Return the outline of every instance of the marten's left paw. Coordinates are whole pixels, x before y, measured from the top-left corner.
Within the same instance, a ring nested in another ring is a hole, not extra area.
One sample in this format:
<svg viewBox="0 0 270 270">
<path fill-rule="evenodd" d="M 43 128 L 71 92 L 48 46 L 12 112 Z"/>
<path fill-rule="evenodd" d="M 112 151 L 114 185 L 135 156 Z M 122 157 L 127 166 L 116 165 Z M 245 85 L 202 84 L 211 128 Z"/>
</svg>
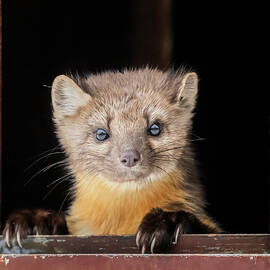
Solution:
<svg viewBox="0 0 270 270">
<path fill-rule="evenodd" d="M 177 243 L 178 237 L 181 234 L 186 231 L 190 219 L 193 219 L 193 215 L 182 211 L 178 212 L 166 212 L 159 208 L 156 208 L 151 210 L 143 219 L 138 229 L 136 237 L 136 242 L 137 246 L 141 249 L 142 254 L 147 253 L 158 253 L 166 251 L 170 246 Z"/>
</svg>

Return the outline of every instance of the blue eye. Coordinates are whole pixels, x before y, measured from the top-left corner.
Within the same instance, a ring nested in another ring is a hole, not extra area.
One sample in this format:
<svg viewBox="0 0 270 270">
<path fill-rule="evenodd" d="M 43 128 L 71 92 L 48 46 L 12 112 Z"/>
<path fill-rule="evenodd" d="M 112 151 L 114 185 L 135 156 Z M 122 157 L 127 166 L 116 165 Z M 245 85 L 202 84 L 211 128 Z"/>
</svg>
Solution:
<svg viewBox="0 0 270 270">
<path fill-rule="evenodd" d="M 153 123 L 148 129 L 147 131 L 148 135 L 154 136 L 158 136 L 160 134 L 161 130 L 159 123 Z"/>
<path fill-rule="evenodd" d="M 109 135 L 108 134 L 104 129 L 100 128 L 98 130 L 97 128 L 96 135 L 96 139 L 99 141 L 104 141 L 109 138 Z"/>
</svg>

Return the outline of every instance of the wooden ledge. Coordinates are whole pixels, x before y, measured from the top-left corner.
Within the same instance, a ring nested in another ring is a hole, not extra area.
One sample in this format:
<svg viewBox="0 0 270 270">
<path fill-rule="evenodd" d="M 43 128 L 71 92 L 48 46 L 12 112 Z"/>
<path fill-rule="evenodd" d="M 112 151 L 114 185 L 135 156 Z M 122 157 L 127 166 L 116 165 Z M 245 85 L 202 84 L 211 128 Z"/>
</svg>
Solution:
<svg viewBox="0 0 270 270">
<path fill-rule="evenodd" d="M 135 243 L 135 236 L 72 236 L 66 235 L 64 236 L 30 236 L 22 241 L 23 249 L 19 248 L 16 241 L 11 242 L 12 247 L 8 249 L 2 236 L 0 238 L 0 253 L 9 254 L 141 254 Z M 249 234 L 229 234 L 209 235 L 203 234 L 192 235 L 184 235 L 179 239 L 178 244 L 170 249 L 166 254 L 270 254 L 270 234 L 253 235 Z"/>
<path fill-rule="evenodd" d="M 3 238 L 0 238 L 0 251 L 2 255 L 0 258 L 0 269 L 25 269 L 29 270 L 34 269 L 63 269 L 63 263 L 65 270 L 74 269 L 141 269 L 208 269 L 206 270 L 217 269 L 222 270 L 235 269 L 239 270 L 243 269 L 247 270 L 251 269 L 262 270 L 270 269 L 270 234 L 256 235 L 222 234 L 224 235 L 183 235 L 179 240 L 177 245 L 170 249 L 168 253 L 164 254 L 149 254 L 141 255 L 136 245 L 134 236 L 30 236 L 26 239 L 22 241 L 23 249 L 19 248 L 14 241 L 11 248 L 7 247 Z"/>
</svg>

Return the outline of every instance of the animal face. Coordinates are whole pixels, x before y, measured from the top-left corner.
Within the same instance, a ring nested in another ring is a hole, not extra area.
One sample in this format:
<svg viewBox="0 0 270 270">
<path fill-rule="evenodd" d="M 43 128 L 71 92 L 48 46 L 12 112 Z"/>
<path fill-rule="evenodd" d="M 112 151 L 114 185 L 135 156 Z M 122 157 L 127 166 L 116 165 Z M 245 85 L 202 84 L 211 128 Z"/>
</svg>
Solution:
<svg viewBox="0 0 270 270">
<path fill-rule="evenodd" d="M 96 176 L 102 179 L 120 182 L 134 181 L 138 183 L 149 180 L 153 180 L 171 172 L 178 164 L 186 144 L 191 123 L 192 113 L 196 98 L 197 88 L 197 77 L 195 73 L 173 72 L 163 72 L 146 68 L 141 70 L 118 72 L 107 72 L 97 75 L 91 75 L 84 78 L 71 78 L 61 75 L 56 78 L 53 85 L 52 98 L 54 110 L 54 116 L 58 137 L 69 158 L 72 172 Z"/>
</svg>

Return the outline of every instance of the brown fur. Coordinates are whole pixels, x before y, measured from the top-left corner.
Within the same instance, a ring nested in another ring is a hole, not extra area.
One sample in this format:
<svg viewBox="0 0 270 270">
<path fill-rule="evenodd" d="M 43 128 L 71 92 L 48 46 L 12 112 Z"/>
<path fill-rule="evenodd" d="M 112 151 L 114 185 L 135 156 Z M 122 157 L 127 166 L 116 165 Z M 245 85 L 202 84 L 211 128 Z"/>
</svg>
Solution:
<svg viewBox="0 0 270 270">
<path fill-rule="evenodd" d="M 126 70 L 122 72 L 106 72 L 101 74 L 71 79 L 63 75 L 56 78 L 53 85 L 52 97 L 54 110 L 54 120 L 56 125 L 58 137 L 67 154 L 70 168 L 75 177 L 74 190 L 74 201 L 70 209 L 67 219 L 69 231 L 73 234 L 134 234 L 143 218 L 152 208 L 160 208 L 166 211 L 185 211 L 193 214 L 214 232 L 219 232 L 219 228 L 204 212 L 204 199 L 198 178 L 189 141 L 189 132 L 191 128 L 193 109 L 196 102 L 197 86 L 197 77 L 195 73 L 187 73 L 183 71 L 175 72 L 170 71 L 166 72 L 146 68 L 139 70 Z M 141 154 L 141 159 L 137 166 L 130 168 L 123 166 L 119 160 L 121 153 L 128 149 L 135 149 Z M 146 131 L 151 124 L 158 121 L 161 126 L 161 134 L 156 137 L 149 136 Z M 95 132 L 99 127 L 106 130 L 110 136 L 108 140 L 100 142 L 95 139 Z"/>
</svg>

